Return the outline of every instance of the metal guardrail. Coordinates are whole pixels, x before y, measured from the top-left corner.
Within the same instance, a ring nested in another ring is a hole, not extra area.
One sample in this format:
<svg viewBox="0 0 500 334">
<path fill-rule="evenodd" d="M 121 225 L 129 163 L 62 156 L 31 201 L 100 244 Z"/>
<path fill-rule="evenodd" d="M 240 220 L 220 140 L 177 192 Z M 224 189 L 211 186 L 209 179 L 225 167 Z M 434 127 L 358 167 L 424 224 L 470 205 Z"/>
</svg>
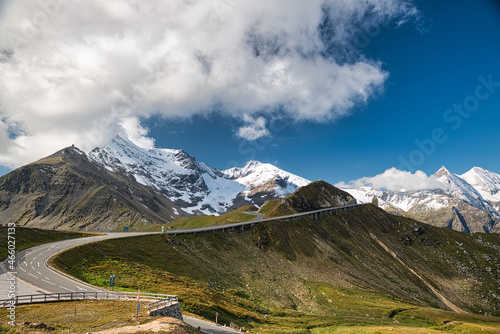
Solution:
<svg viewBox="0 0 500 334">
<path fill-rule="evenodd" d="M 243 228 L 246 226 L 253 226 L 258 223 L 275 221 L 280 220 L 294 219 L 306 216 L 316 217 L 336 211 L 345 211 L 366 205 L 362 203 L 363 204 L 352 204 L 343 206 L 326 208 L 317 210 L 290 215 L 250 221 L 230 224 L 224 225 L 218 225 L 199 228 L 185 229 L 167 230 L 163 233 L 171 235 L 184 234 L 193 234 L 214 231 L 229 229 L 233 229 L 238 227 Z"/>
<path fill-rule="evenodd" d="M 178 302 L 179 301 L 178 296 L 169 296 L 168 298 L 155 302 L 149 304 L 147 308 L 148 308 L 148 313 L 150 313 L 150 312 L 173 304 Z"/>
<path fill-rule="evenodd" d="M 28 304 L 50 302 L 72 301 L 81 300 L 137 300 L 137 293 L 133 292 L 123 292 L 103 291 L 101 292 L 78 292 L 56 293 L 45 294 L 23 295 L 17 296 L 11 299 L 6 299 L 0 300 L 0 308 L 8 307 L 12 305 Z M 174 300 L 178 301 L 178 297 L 171 295 L 147 293 L 141 293 L 139 296 L 141 301 L 147 301 L 156 300 L 160 301 L 169 300 Z"/>
</svg>

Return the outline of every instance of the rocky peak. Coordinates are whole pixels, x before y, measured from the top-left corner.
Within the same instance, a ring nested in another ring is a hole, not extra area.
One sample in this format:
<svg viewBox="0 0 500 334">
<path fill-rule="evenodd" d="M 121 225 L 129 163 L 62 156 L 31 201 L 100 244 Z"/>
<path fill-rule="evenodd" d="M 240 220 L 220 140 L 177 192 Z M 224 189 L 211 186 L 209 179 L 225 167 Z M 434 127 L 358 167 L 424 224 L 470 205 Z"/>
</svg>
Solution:
<svg viewBox="0 0 500 334">
<path fill-rule="evenodd" d="M 316 210 L 324 208 L 347 205 L 349 203 L 356 203 L 356 199 L 348 193 L 340 189 L 335 187 L 324 181 L 317 181 L 311 183 L 308 185 L 300 188 L 285 199 L 284 204 L 298 212 L 303 212 Z"/>
</svg>

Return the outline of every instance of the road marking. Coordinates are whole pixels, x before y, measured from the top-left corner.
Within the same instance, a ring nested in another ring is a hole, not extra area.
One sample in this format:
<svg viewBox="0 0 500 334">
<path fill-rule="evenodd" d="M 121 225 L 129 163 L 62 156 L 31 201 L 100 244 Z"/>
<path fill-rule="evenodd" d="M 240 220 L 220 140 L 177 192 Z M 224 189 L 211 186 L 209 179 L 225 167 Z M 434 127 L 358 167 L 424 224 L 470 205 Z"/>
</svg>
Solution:
<svg viewBox="0 0 500 334">
<path fill-rule="evenodd" d="M 20 267 L 19 267 L 22 271 L 26 272 L 26 270 L 24 268 Z"/>
<path fill-rule="evenodd" d="M 49 284 L 54 285 L 55 285 L 55 284 L 44 279 L 41 280 Z"/>
<path fill-rule="evenodd" d="M 74 290 L 66 288 L 67 287 L 60 286 L 58 287 L 64 289 L 68 291 L 74 292 Z"/>
<path fill-rule="evenodd" d="M 39 271 L 35 270 L 36 271 L 38 275 L 42 276 L 42 275 Z"/>
<path fill-rule="evenodd" d="M 38 266 L 39 268 L 40 266 L 40 262 L 37 262 Z"/>
<path fill-rule="evenodd" d="M 46 281 L 47 280 L 51 280 L 49 278 L 45 276 Z"/>
<path fill-rule="evenodd" d="M 28 273 L 28 275 L 30 275 L 38 279 L 39 278 L 31 273 Z"/>
<path fill-rule="evenodd" d="M 23 262 L 26 267 L 28 265 L 27 262 Z"/>
</svg>

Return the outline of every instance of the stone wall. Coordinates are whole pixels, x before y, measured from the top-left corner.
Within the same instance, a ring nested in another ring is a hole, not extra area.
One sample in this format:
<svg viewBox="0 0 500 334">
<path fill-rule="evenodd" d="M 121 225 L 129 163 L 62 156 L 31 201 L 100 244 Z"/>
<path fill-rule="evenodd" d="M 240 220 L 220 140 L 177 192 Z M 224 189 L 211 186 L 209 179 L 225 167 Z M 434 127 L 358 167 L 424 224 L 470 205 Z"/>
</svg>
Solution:
<svg viewBox="0 0 500 334">
<path fill-rule="evenodd" d="M 175 303 L 168 306 L 149 312 L 150 317 L 151 316 L 160 316 L 171 317 L 182 321 L 183 320 L 182 311 L 181 313 L 180 303 Z"/>
</svg>

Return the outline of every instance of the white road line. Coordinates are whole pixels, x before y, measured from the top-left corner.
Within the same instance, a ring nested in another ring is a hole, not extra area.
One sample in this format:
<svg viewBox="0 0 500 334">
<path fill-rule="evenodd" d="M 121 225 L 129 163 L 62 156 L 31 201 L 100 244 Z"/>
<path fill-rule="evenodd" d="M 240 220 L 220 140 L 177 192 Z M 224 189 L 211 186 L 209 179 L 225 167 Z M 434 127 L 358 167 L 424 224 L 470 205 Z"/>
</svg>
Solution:
<svg viewBox="0 0 500 334">
<path fill-rule="evenodd" d="M 42 276 L 42 274 L 38 271 L 34 270 L 36 271 L 38 275 Z"/>
<path fill-rule="evenodd" d="M 38 266 L 39 268 L 40 266 L 40 262 L 37 262 Z"/>
<path fill-rule="evenodd" d="M 19 267 L 22 271 L 26 272 L 26 270 L 24 268 L 20 267 Z"/>
<path fill-rule="evenodd" d="M 49 284 L 54 285 L 55 285 L 55 284 L 44 279 L 41 280 Z"/>
<path fill-rule="evenodd" d="M 47 280 L 51 280 L 49 278 L 45 276 L 46 281 Z"/>
<path fill-rule="evenodd" d="M 66 288 L 67 287 L 60 286 L 58 287 L 69 291 L 74 292 L 74 290 Z"/>
<path fill-rule="evenodd" d="M 38 279 L 38 277 L 30 273 L 27 274 L 30 275 Z"/>
</svg>

